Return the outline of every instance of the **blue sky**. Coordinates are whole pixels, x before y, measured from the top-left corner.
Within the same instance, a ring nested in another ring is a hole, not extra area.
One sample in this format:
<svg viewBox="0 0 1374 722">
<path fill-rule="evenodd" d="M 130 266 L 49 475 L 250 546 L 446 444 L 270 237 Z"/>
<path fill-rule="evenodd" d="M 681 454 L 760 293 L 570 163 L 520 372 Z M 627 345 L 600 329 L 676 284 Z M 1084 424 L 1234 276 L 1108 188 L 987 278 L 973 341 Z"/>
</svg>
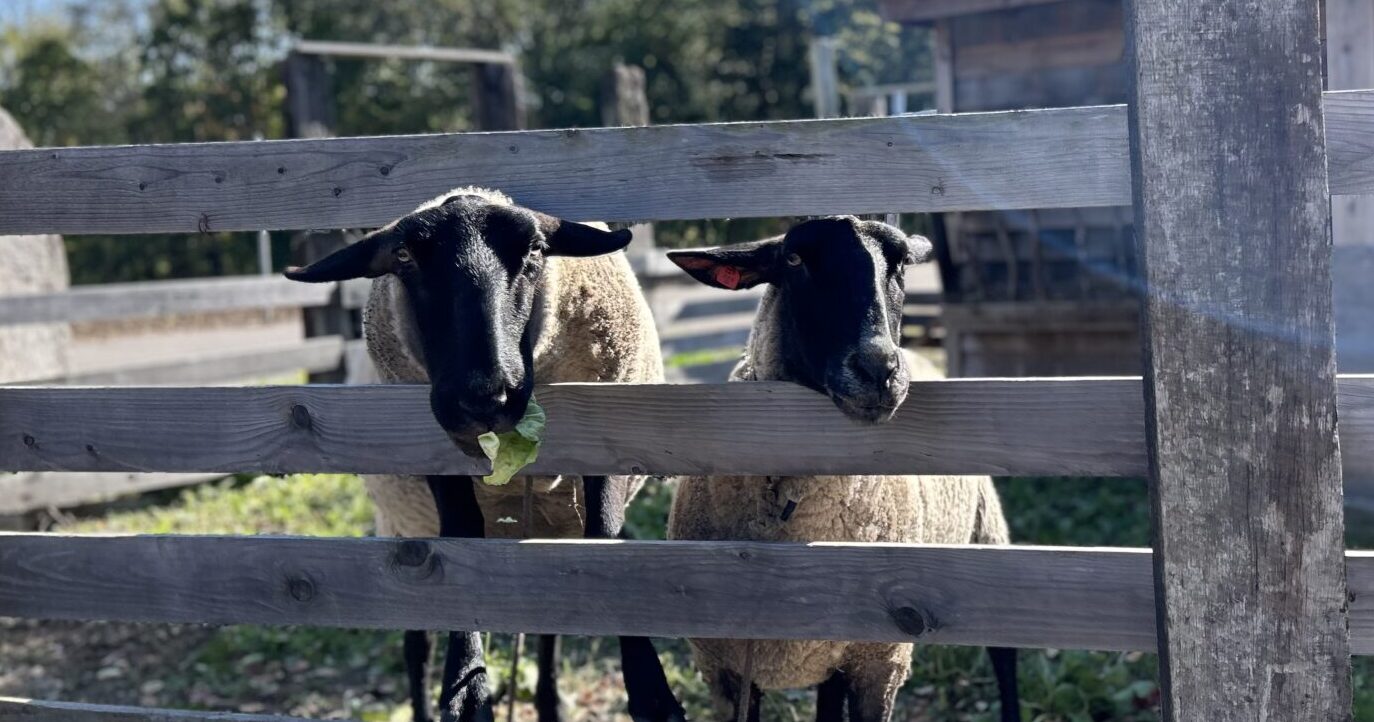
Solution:
<svg viewBox="0 0 1374 722">
<path fill-rule="evenodd" d="M 0 24 L 18 24 L 23 23 L 36 16 L 40 17 L 46 15 L 60 15 L 68 4 L 68 0 L 0 0 Z"/>
</svg>

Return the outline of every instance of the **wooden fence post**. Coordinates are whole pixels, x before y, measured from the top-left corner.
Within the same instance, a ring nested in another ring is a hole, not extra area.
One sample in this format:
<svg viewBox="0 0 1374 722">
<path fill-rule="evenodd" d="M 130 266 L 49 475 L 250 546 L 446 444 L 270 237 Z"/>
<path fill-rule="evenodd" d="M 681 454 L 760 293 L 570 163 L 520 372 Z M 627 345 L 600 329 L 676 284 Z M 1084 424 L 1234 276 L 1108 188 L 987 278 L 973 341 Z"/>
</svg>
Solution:
<svg viewBox="0 0 1374 722">
<path fill-rule="evenodd" d="M 648 126 L 652 120 L 647 96 L 645 71 L 640 67 L 616 62 L 603 78 L 600 93 L 600 107 L 602 124 L 607 127 L 634 126 Z M 656 318 L 664 322 L 658 290 L 659 284 L 648 271 L 652 271 L 656 245 L 653 224 L 641 223 L 629 226 L 634 238 L 626 252 L 632 264 L 641 274 L 641 284 Z"/>
<path fill-rule="evenodd" d="M 336 116 L 331 78 L 322 58 L 316 55 L 293 52 L 287 56 L 285 71 L 287 94 L 288 128 L 293 138 L 323 138 L 333 136 Z M 359 323 L 353 312 L 342 305 L 340 292 L 336 292 L 328 305 L 303 310 L 306 337 L 339 335 L 348 340 L 360 337 Z M 293 242 L 293 252 L 299 263 L 308 264 L 346 245 L 348 241 L 343 231 L 299 234 Z M 347 358 L 345 354 L 336 370 L 310 373 L 309 381 L 313 383 L 343 383 L 347 376 Z"/>
<path fill-rule="evenodd" d="M 1330 261 L 1330 222 L 1321 90 L 1321 50 L 1317 4 L 1306 0 L 1237 1 L 1133 0 L 1130 5 L 1134 87 L 1130 126 L 1136 222 L 1146 289 L 1144 313 L 1146 424 L 1155 528 L 1155 576 L 1163 706 L 1169 720 L 1348 720 L 1352 712 L 1339 446 L 1337 441 Z"/>
<path fill-rule="evenodd" d="M 473 86 L 474 119 L 476 129 L 486 131 L 519 130 L 526 128 L 526 113 L 522 95 L 523 83 L 517 66 L 513 63 L 480 63 L 474 65 L 472 70 Z"/>
<path fill-rule="evenodd" d="M 836 38 L 825 36 L 813 38 L 809 51 L 811 78 L 811 89 L 816 118 L 835 118 L 840 116 L 840 99 L 836 63 L 838 43 Z"/>
</svg>

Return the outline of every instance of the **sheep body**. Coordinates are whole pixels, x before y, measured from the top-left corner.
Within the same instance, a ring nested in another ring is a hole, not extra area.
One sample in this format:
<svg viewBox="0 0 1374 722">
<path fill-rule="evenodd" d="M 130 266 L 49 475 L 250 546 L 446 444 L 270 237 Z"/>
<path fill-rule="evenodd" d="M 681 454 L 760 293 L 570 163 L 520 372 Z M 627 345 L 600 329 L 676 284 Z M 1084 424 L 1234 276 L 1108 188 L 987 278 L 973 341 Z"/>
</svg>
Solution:
<svg viewBox="0 0 1374 722">
<path fill-rule="evenodd" d="M 990 477 L 860 475 L 854 476 L 762 477 L 737 476 L 681 477 L 669 519 L 669 538 L 699 540 L 895 542 L 1007 544 L 1008 530 Z M 702 639 L 690 641 L 699 670 L 716 692 L 719 706 L 730 702 L 719 697 L 722 686 L 736 688 L 752 654 L 752 682 L 761 689 L 801 688 L 822 684 L 836 671 L 844 671 L 867 696 L 863 707 L 876 710 L 892 699 L 910 672 L 912 644 Z M 787 380 L 780 364 L 775 291 L 770 287 L 761 304 L 745 358 L 732 374 L 731 380 Z M 912 380 L 941 378 L 941 374 L 926 360 L 906 352 Z M 788 521 L 780 519 L 789 500 L 797 503 Z"/>
<path fill-rule="evenodd" d="M 664 380 L 659 343 L 648 305 L 624 253 L 584 258 L 548 257 L 531 321 L 534 331 L 534 374 L 540 383 L 577 382 L 653 383 Z M 426 384 L 430 381 L 419 353 L 420 344 L 401 283 L 391 275 L 374 280 L 364 315 L 364 332 L 367 348 L 381 379 L 387 383 Z M 428 537 L 438 536 L 438 513 L 423 476 L 365 475 L 364 482 L 375 508 L 379 536 Z M 532 476 L 534 490 L 529 535 L 541 538 L 581 538 L 585 523 L 580 479 L 576 477 Z M 505 486 L 475 485 L 488 538 L 522 537 L 526 529 L 523 519 L 524 477 L 517 477 Z M 458 188 L 418 207 L 418 212 L 458 193 L 480 195 L 493 203 L 514 205 L 510 198 L 500 192 L 478 188 Z M 627 485 L 627 504 L 642 485 L 642 477 Z"/>
</svg>

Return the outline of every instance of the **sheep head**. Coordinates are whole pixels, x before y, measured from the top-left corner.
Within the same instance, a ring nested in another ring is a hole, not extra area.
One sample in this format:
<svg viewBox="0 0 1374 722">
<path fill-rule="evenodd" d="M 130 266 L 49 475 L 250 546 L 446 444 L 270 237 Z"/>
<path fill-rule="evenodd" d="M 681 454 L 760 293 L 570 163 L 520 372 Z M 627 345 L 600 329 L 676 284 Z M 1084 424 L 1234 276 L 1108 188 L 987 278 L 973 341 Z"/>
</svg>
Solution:
<svg viewBox="0 0 1374 722">
<path fill-rule="evenodd" d="M 287 268 L 286 277 L 303 282 L 326 282 L 393 274 L 403 286 L 425 365 L 431 381 L 431 410 L 440 425 L 465 454 L 481 456 L 477 437 L 485 432 L 508 433 L 526 411 L 534 383 L 532 353 L 535 330 L 531 321 L 547 257 L 553 256 L 594 256 L 622 250 L 630 240 L 629 230 L 610 232 L 505 203 L 481 193 L 459 192 L 428 204 L 306 268 Z"/>
<path fill-rule="evenodd" d="M 770 329 L 780 343 L 785 376 L 828 395 L 847 416 L 867 424 L 888 421 L 906 397 L 910 375 L 900 348 L 901 321 L 905 297 L 903 275 L 907 265 L 929 261 L 933 249 L 924 236 L 906 236 L 898 229 L 878 221 L 862 221 L 849 215 L 808 220 L 795 226 L 783 237 L 719 248 L 669 252 L 669 258 L 703 284 L 733 290 L 771 283 L 779 328 Z"/>
</svg>

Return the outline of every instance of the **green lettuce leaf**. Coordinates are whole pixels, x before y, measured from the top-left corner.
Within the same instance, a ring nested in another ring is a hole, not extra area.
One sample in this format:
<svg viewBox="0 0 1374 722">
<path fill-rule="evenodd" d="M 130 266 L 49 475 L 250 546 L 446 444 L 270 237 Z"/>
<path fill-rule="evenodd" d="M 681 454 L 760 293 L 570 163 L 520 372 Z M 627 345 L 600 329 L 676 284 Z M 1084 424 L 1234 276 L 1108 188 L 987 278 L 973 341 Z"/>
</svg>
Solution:
<svg viewBox="0 0 1374 722">
<path fill-rule="evenodd" d="M 498 435 L 490 431 L 478 437 L 479 445 L 492 464 L 492 474 L 483 477 L 483 482 L 490 485 L 505 485 L 522 469 L 536 460 L 546 422 L 546 414 L 532 396 L 523 417 L 516 425 L 514 430 Z"/>
</svg>

